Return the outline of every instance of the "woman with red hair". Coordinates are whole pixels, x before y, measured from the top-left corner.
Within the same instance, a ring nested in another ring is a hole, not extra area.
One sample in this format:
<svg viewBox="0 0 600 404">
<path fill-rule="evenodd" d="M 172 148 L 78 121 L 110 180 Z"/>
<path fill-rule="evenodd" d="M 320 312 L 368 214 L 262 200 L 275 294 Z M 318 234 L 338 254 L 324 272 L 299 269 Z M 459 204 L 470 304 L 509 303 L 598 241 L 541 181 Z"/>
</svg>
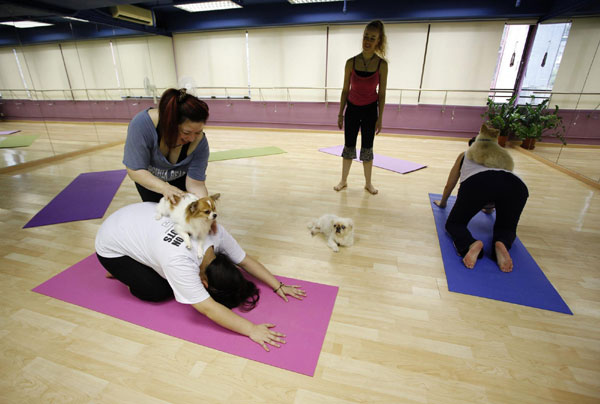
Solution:
<svg viewBox="0 0 600 404">
<path fill-rule="evenodd" d="M 203 130 L 209 115 L 209 109 L 206 103 L 182 89 L 171 88 L 165 91 L 161 97 L 158 110 L 151 108 L 140 112 L 133 118 L 128 127 L 123 163 L 127 168 L 128 175 L 134 182 L 143 201 L 158 202 L 163 196 L 174 202 L 173 196 L 183 196 L 184 192 L 190 192 L 202 198 L 208 195 L 205 183 L 209 152 L 209 145 Z"/>
</svg>

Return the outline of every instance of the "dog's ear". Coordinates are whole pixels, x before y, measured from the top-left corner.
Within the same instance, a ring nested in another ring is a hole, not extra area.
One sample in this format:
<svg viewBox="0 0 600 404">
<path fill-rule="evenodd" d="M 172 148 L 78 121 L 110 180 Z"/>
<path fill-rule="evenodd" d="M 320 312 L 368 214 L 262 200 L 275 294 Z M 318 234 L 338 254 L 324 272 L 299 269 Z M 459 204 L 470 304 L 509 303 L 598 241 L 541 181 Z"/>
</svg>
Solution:
<svg viewBox="0 0 600 404">
<path fill-rule="evenodd" d="M 195 201 L 191 203 L 187 206 L 187 209 L 191 215 L 192 214 L 195 213 L 198 209 L 198 202 L 200 201 Z"/>
<path fill-rule="evenodd" d="M 485 122 L 481 127 L 480 132 L 485 135 L 491 137 L 496 137 L 499 135 L 500 131 L 499 129 L 494 128 Z"/>
<path fill-rule="evenodd" d="M 210 196 L 210 198 L 214 200 L 215 201 L 219 199 L 220 195 L 220 193 L 216 193 L 216 194 Z"/>
<path fill-rule="evenodd" d="M 347 227 L 350 227 L 348 228 L 353 229 L 354 225 L 354 223 L 352 219 L 348 219 L 347 222 Z"/>
</svg>

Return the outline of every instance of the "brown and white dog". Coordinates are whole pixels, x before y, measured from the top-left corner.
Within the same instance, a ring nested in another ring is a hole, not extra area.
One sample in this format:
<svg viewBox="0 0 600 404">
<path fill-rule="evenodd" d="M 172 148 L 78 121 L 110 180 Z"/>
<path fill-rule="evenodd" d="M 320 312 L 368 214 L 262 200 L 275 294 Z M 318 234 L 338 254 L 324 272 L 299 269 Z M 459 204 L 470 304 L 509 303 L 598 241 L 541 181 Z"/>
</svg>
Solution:
<svg viewBox="0 0 600 404">
<path fill-rule="evenodd" d="M 467 158 L 477 163 L 490 168 L 498 168 L 510 171 L 512 171 L 514 167 L 513 159 L 507 151 L 497 144 L 497 139 L 500 131 L 485 124 L 483 124 L 480 129 L 475 141 L 469 148 L 466 153 Z"/>
<path fill-rule="evenodd" d="M 353 245 L 353 237 L 354 233 L 353 229 L 354 225 L 353 220 L 349 218 L 342 218 L 332 214 L 326 214 L 308 224 L 312 237 L 318 233 L 323 233 L 326 237 L 328 246 L 335 252 L 339 251 L 339 246 L 349 246 Z"/>
<path fill-rule="evenodd" d="M 191 250 L 191 236 L 198 240 L 198 256 L 200 259 L 203 255 L 203 242 L 217 216 L 216 207 L 216 202 L 219 198 L 220 194 L 215 194 L 208 197 L 198 198 L 195 194 L 187 193 L 182 197 L 174 196 L 175 204 L 173 204 L 165 197 L 161 198 L 157 206 L 155 219 L 158 220 L 164 216 L 169 217 L 174 224 L 174 229 L 176 233 L 182 237 L 187 248 Z"/>
</svg>

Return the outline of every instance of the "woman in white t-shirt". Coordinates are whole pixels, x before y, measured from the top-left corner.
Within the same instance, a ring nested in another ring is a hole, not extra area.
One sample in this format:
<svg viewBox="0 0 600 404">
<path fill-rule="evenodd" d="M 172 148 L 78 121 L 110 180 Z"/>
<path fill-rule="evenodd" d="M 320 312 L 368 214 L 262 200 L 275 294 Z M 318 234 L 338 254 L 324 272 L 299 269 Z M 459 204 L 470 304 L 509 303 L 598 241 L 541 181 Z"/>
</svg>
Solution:
<svg viewBox="0 0 600 404">
<path fill-rule="evenodd" d="M 195 309 L 223 327 L 247 336 L 268 351 L 268 345 L 279 347 L 285 336 L 272 330 L 274 324 L 254 324 L 229 310 L 239 306 L 244 312 L 253 309 L 259 298 L 258 290 L 253 282 L 247 280 L 241 273 L 238 266 L 269 286 L 286 302 L 288 295 L 301 300 L 306 294 L 299 286 L 282 284 L 259 262 L 248 256 L 231 235 L 221 225 L 217 225 L 217 231 L 208 235 L 202 247 L 192 239 L 192 250 L 187 249 L 182 238 L 173 230 L 174 224 L 167 218 L 155 220 L 156 203 L 145 202 L 127 206 L 118 210 L 107 218 L 98 231 L 95 244 L 99 261 L 111 275 L 129 287 L 131 293 L 140 299 L 148 301 L 161 301 L 174 297 L 179 303 L 192 305 Z M 202 258 L 198 258 L 197 249 L 204 247 Z"/>
<path fill-rule="evenodd" d="M 511 172 L 503 169 L 486 167 L 467 158 L 465 154 L 460 152 L 449 174 L 442 196 L 441 200 L 433 202 L 441 208 L 445 208 L 449 197 L 456 185 L 460 180 L 460 186 L 454 206 L 448 217 L 446 224 L 446 230 L 451 237 L 458 253 L 463 259 L 464 265 L 470 269 L 474 268 L 477 260 L 483 257 L 483 242 L 474 238 L 467 227 L 471 219 L 481 210 L 485 210 L 494 205 L 497 212 L 493 230 L 492 248 L 492 258 L 497 262 L 499 269 L 503 272 L 512 272 L 513 264 L 509 251 L 516 237 L 516 231 L 519 220 L 529 195 L 527 187 L 521 179 Z"/>
</svg>

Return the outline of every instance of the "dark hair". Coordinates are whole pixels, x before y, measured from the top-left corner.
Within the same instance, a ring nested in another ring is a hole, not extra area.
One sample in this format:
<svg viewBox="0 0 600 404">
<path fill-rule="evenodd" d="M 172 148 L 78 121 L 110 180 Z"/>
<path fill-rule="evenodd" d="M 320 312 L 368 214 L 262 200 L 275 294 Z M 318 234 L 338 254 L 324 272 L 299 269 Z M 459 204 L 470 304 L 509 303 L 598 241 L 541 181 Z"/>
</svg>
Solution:
<svg viewBox="0 0 600 404">
<path fill-rule="evenodd" d="M 209 115 L 209 109 L 207 104 L 203 101 L 192 95 L 187 93 L 185 88 L 179 89 L 169 88 L 161 96 L 159 106 L 159 112 L 158 131 L 161 138 L 163 138 L 166 144 L 170 148 L 175 147 L 179 131 L 178 126 L 187 120 L 194 122 L 206 122 Z"/>
<path fill-rule="evenodd" d="M 379 35 L 379 40 L 375 48 L 375 50 L 381 58 L 385 59 L 386 50 L 387 46 L 387 38 L 386 36 L 383 22 L 380 20 L 374 20 L 369 22 L 365 28 L 366 29 L 374 29 L 378 31 Z"/>
<path fill-rule="evenodd" d="M 250 311 L 255 307 L 259 299 L 259 291 L 254 283 L 246 279 L 236 265 L 224 254 L 217 253 L 215 259 L 206 267 L 206 274 L 208 286 L 207 290 L 212 298 L 217 302 L 231 309 L 240 306 L 242 311 Z"/>
<path fill-rule="evenodd" d="M 470 140 L 469 138 L 468 145 L 471 146 L 475 141 L 477 136 L 472 137 Z"/>
</svg>

